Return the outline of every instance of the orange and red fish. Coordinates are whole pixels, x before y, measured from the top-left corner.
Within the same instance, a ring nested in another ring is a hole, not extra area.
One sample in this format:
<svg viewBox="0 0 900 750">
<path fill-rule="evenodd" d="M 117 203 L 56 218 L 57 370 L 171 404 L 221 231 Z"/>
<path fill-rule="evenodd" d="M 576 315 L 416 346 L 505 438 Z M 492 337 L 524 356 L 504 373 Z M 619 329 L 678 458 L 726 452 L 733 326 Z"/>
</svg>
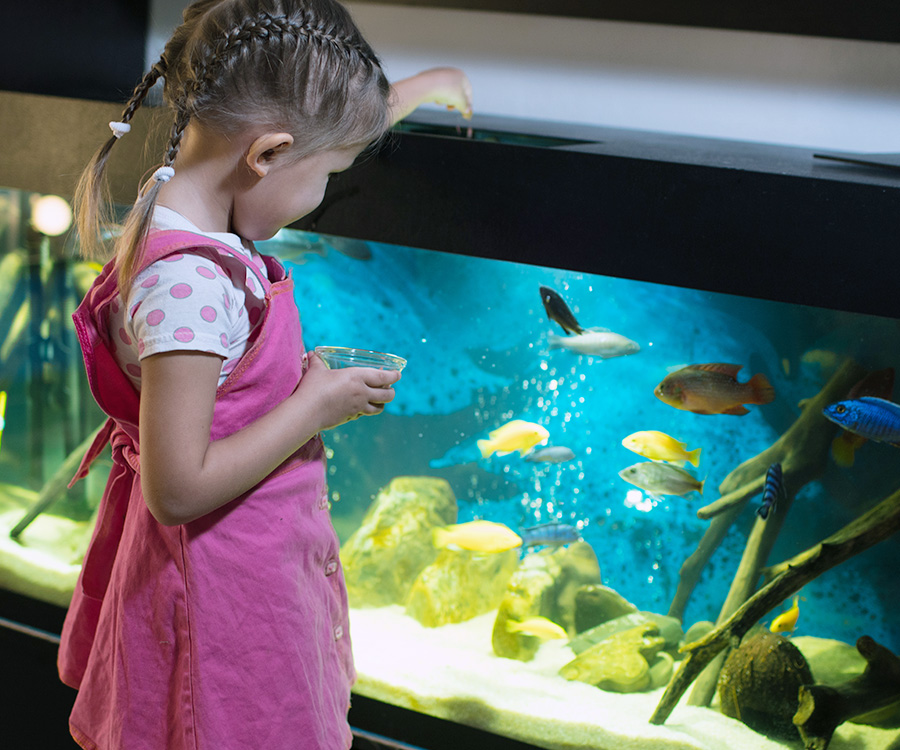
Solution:
<svg viewBox="0 0 900 750">
<path fill-rule="evenodd" d="M 742 369 L 741 365 L 722 363 L 692 364 L 666 376 L 654 390 L 655 395 L 665 403 L 676 408 L 699 414 L 727 414 L 741 416 L 749 412 L 745 404 L 761 405 L 773 402 L 776 393 L 764 374 L 756 374 L 746 383 L 737 382 L 737 373 Z"/>
</svg>

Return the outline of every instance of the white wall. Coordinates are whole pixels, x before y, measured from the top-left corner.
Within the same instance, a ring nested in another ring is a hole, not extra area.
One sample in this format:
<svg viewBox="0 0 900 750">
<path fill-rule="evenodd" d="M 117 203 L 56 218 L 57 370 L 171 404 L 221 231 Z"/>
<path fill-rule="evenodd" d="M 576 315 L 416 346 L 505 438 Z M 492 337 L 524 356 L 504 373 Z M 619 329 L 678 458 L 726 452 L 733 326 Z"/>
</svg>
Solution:
<svg viewBox="0 0 900 750">
<path fill-rule="evenodd" d="M 900 45 L 846 40 L 579 19 L 354 3 L 348 5 L 393 80 L 438 63 L 464 67 L 474 83 L 476 112 L 863 152 L 900 151 Z M 148 58 L 155 60 L 171 28 L 179 22 L 183 0 L 153 0 Z"/>
</svg>

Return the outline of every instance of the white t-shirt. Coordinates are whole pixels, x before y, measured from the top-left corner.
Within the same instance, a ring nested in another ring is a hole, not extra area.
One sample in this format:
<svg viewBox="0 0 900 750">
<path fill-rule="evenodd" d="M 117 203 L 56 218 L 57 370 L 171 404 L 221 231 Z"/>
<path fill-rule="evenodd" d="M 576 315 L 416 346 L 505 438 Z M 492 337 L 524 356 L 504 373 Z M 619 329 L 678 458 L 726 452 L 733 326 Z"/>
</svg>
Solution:
<svg viewBox="0 0 900 750">
<path fill-rule="evenodd" d="M 265 305 L 264 291 L 258 278 L 238 260 L 222 254 L 219 260 L 191 253 L 178 253 L 150 265 L 137 276 L 124 302 L 121 295 L 111 304 L 110 324 L 116 361 L 139 391 L 141 386 L 140 360 L 150 355 L 177 350 L 210 352 L 221 357 L 223 362 L 218 381 L 221 385 L 255 338 Z M 152 223 L 153 229 L 190 231 L 225 244 L 244 255 L 268 279 L 264 262 L 251 243 L 244 244 L 238 235 L 230 233 L 204 233 L 177 212 L 165 207 L 156 207 Z"/>
</svg>

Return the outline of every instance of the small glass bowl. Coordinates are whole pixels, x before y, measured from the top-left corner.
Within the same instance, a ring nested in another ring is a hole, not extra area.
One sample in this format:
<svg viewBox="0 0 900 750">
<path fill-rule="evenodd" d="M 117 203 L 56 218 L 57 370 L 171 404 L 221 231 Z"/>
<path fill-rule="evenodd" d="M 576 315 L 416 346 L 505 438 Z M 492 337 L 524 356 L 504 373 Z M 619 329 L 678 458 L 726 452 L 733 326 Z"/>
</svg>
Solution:
<svg viewBox="0 0 900 750">
<path fill-rule="evenodd" d="M 369 367 L 384 370 L 401 371 L 405 366 L 407 362 L 404 358 L 388 353 L 356 348 L 325 346 L 317 346 L 314 351 L 325 363 L 331 369 L 336 369 L 348 367 Z"/>
</svg>

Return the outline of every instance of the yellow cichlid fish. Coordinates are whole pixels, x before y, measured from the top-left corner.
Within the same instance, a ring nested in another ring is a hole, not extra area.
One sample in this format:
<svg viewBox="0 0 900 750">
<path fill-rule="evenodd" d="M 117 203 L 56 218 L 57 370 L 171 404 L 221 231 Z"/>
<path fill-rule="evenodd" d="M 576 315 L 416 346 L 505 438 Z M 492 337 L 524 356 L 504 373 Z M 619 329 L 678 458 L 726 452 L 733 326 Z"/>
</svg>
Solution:
<svg viewBox="0 0 900 750">
<path fill-rule="evenodd" d="M 832 455 L 837 465 L 845 468 L 852 467 L 855 461 L 855 453 L 861 446 L 867 442 L 866 438 L 843 430 L 832 442 L 831 447 Z"/>
<path fill-rule="evenodd" d="M 540 616 L 534 616 L 521 621 L 509 620 L 506 623 L 506 627 L 509 632 L 516 632 L 544 639 L 565 639 L 569 636 L 562 627 L 548 619 Z"/>
<path fill-rule="evenodd" d="M 779 633 L 791 632 L 795 629 L 799 614 L 799 596 L 793 597 L 793 603 L 791 608 L 775 617 L 770 626 L 771 633 Z"/>
<path fill-rule="evenodd" d="M 646 458 L 671 462 L 681 462 L 686 461 L 697 467 L 699 463 L 701 448 L 690 451 L 686 451 L 686 444 L 660 431 L 640 431 L 632 434 L 623 439 L 622 446 Z"/>
<path fill-rule="evenodd" d="M 481 520 L 443 527 L 432 528 L 432 541 L 434 546 L 440 549 L 451 546 L 470 551 L 488 553 L 504 552 L 522 545 L 522 538 L 504 524 Z"/>
<path fill-rule="evenodd" d="M 523 455 L 536 445 L 545 442 L 549 437 L 549 432 L 542 425 L 522 420 L 514 420 L 489 433 L 489 440 L 477 440 L 477 445 L 484 459 L 495 453 L 502 455 L 516 451 Z"/>
</svg>

